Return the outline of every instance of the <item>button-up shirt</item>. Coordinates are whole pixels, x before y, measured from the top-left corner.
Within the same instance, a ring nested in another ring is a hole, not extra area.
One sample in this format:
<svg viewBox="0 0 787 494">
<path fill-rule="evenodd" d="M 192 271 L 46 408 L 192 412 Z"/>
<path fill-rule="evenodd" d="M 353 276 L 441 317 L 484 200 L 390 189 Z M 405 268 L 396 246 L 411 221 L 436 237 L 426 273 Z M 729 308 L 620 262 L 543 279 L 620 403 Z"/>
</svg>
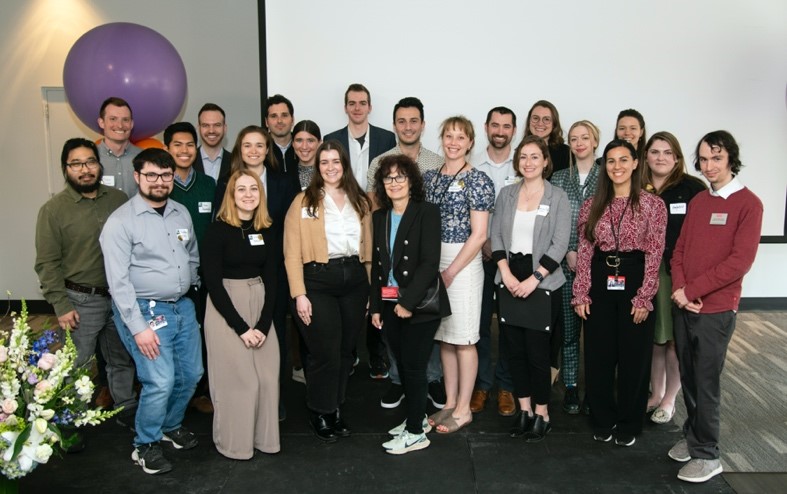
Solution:
<svg viewBox="0 0 787 494">
<path fill-rule="evenodd" d="M 128 200 L 126 194 L 119 190 L 101 185 L 95 198 L 87 198 L 68 185 L 65 189 L 53 197 L 41 207 L 36 225 L 36 256 L 35 269 L 38 275 L 44 296 L 54 308 L 57 315 L 61 316 L 75 309 L 68 298 L 65 286 L 65 280 L 88 287 L 106 287 L 107 283 L 99 238 L 101 230 L 111 213 Z"/>
<path fill-rule="evenodd" d="M 104 177 L 101 182 L 106 186 L 114 187 L 123 191 L 130 197 L 137 193 L 138 187 L 134 178 L 133 158 L 143 150 L 129 142 L 121 155 L 115 155 L 107 146 L 103 140 L 98 145 L 99 157 L 104 169 Z"/>
<path fill-rule="evenodd" d="M 199 265 L 199 256 L 196 237 L 189 212 L 184 206 L 174 201 L 167 201 L 163 215 L 159 214 L 140 195 L 135 195 L 109 217 L 100 237 L 109 288 L 115 304 L 125 324 L 134 336 L 148 328 L 147 317 L 143 315 L 137 302 L 137 298 L 167 301 L 175 301 L 187 293 L 191 285 L 199 284 L 197 269 Z"/>
</svg>

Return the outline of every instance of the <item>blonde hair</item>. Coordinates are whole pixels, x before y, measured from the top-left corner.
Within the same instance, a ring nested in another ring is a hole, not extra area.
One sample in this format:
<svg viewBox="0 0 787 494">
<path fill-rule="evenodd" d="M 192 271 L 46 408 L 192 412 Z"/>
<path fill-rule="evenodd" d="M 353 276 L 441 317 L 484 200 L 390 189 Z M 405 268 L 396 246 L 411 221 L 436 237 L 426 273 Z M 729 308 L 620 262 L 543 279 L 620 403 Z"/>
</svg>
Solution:
<svg viewBox="0 0 787 494">
<path fill-rule="evenodd" d="M 230 176 L 221 205 L 217 214 L 217 218 L 230 225 L 236 227 L 240 227 L 241 223 L 234 195 L 237 181 L 242 176 L 248 176 L 254 179 L 260 193 L 260 202 L 253 215 L 253 226 L 255 230 L 260 230 L 270 227 L 272 222 L 268 212 L 264 187 L 257 175 L 246 170 L 237 170 Z"/>
</svg>

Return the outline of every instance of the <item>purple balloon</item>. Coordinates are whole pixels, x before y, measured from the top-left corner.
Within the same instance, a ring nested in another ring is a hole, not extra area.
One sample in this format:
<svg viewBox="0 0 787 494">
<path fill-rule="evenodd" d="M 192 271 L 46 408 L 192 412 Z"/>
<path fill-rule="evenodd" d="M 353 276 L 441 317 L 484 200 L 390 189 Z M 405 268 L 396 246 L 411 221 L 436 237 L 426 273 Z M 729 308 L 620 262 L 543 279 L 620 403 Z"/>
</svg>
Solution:
<svg viewBox="0 0 787 494">
<path fill-rule="evenodd" d="M 66 57 L 63 73 L 63 83 L 67 99 L 72 109 L 84 124 L 102 134 L 97 122 L 101 102 L 110 97 L 120 97 L 128 102 L 133 112 L 134 126 L 131 137 L 134 142 L 154 135 L 166 128 L 179 114 L 186 98 L 187 82 L 185 67 L 175 47 L 163 36 L 150 28 L 132 23 L 119 22 L 101 25 L 87 32 L 76 41 Z"/>
</svg>

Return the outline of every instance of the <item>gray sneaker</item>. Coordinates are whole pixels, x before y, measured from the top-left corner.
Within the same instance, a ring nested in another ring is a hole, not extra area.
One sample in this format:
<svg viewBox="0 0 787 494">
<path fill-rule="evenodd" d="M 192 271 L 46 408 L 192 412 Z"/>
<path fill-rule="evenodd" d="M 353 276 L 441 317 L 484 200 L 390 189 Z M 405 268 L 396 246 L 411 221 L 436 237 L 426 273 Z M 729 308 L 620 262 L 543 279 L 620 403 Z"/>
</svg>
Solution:
<svg viewBox="0 0 787 494">
<path fill-rule="evenodd" d="M 417 434 L 411 434 L 409 431 L 405 430 L 402 434 L 383 444 L 383 447 L 387 453 L 394 455 L 400 455 L 426 448 L 430 445 L 430 441 L 427 437 L 425 433 Z"/>
<path fill-rule="evenodd" d="M 688 462 L 691 458 L 688 448 L 686 439 L 681 439 L 669 450 L 668 455 L 670 458 L 678 462 Z"/>
<path fill-rule="evenodd" d="M 684 481 L 695 483 L 701 483 L 707 481 L 718 474 L 722 473 L 723 469 L 719 459 L 707 459 L 695 458 L 690 460 L 687 464 L 680 469 L 677 478 Z"/>
</svg>

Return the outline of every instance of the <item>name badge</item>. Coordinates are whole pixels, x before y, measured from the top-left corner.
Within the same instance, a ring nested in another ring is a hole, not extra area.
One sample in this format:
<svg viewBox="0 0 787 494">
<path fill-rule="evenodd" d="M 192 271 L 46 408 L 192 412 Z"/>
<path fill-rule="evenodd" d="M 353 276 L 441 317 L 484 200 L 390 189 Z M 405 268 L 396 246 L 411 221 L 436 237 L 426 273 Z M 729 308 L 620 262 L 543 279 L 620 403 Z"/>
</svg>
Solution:
<svg viewBox="0 0 787 494">
<path fill-rule="evenodd" d="M 265 245 L 264 242 L 262 234 L 257 233 L 259 234 L 249 234 L 248 237 L 251 246 L 256 246 Z"/>
<path fill-rule="evenodd" d="M 507 176 L 505 180 L 504 185 L 508 186 L 509 185 L 518 184 L 521 179 L 521 177 L 515 176 Z"/>
<path fill-rule="evenodd" d="M 148 324 L 151 329 L 155 331 L 159 329 L 167 326 L 168 324 L 164 315 L 158 315 L 149 320 Z"/>
<path fill-rule="evenodd" d="M 537 211 L 537 215 L 540 216 L 547 216 L 549 212 L 551 206 L 547 205 L 540 204 L 538 207 Z"/>
<path fill-rule="evenodd" d="M 198 212 L 201 213 L 211 213 L 212 209 L 212 203 L 210 202 L 198 202 Z"/>
<path fill-rule="evenodd" d="M 398 301 L 399 295 L 399 286 L 385 286 L 381 288 L 381 299 L 388 301 Z"/>
<path fill-rule="evenodd" d="M 727 223 L 728 214 L 726 213 L 712 213 L 710 221 L 711 226 L 712 225 L 726 225 Z"/>
<path fill-rule="evenodd" d="M 672 203 L 674 204 L 670 204 L 670 214 L 676 214 L 685 215 L 687 207 L 686 203 Z"/>
<path fill-rule="evenodd" d="M 463 185 L 457 183 L 453 183 L 455 184 L 450 185 L 448 189 L 449 194 L 450 193 L 455 193 L 462 192 L 463 188 L 464 188 Z"/>
<path fill-rule="evenodd" d="M 619 276 L 609 275 L 607 282 L 607 290 L 616 290 L 620 291 L 625 290 L 625 276 Z"/>
<path fill-rule="evenodd" d="M 104 175 L 102 178 L 102 184 L 110 187 L 114 187 L 115 185 L 115 177 L 112 175 Z"/>
<path fill-rule="evenodd" d="M 308 208 L 304 207 L 302 209 L 302 214 L 301 218 L 304 219 L 318 218 L 318 212 L 319 211 L 315 210 L 313 215 L 310 215 L 309 212 Z"/>
<path fill-rule="evenodd" d="M 188 241 L 190 238 L 189 229 L 177 229 L 176 231 L 177 239 L 182 242 Z"/>
</svg>

